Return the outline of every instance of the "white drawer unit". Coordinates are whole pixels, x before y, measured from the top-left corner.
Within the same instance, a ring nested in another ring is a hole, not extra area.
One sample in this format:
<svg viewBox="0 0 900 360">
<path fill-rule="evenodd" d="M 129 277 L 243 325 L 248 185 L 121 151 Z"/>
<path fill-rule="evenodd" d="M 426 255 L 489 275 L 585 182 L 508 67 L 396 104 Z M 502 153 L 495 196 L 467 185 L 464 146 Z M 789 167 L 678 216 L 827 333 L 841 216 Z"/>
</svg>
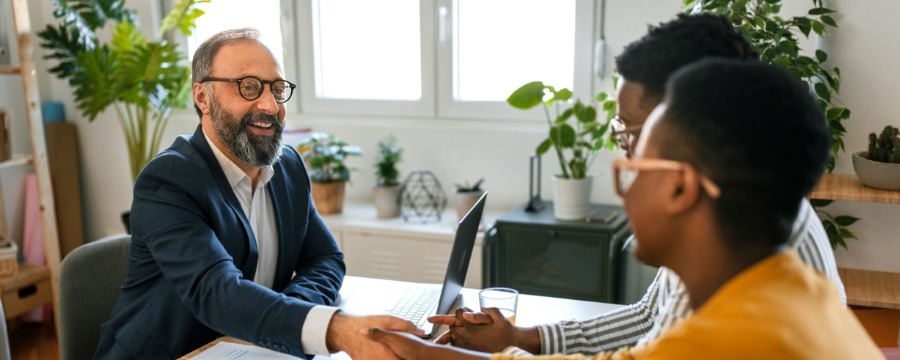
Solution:
<svg viewBox="0 0 900 360">
<path fill-rule="evenodd" d="M 414 221 L 406 222 L 402 218 L 380 219 L 376 217 L 374 206 L 370 204 L 345 204 L 342 214 L 322 216 L 344 252 L 348 275 L 424 283 L 441 283 L 445 274 L 456 230 L 456 213 L 450 209 L 444 212 L 440 222 L 424 223 Z M 472 253 L 464 286 L 470 288 L 482 288 L 482 264 L 483 232 L 479 232 Z M 496 218 L 485 212 L 483 224 Z"/>
</svg>

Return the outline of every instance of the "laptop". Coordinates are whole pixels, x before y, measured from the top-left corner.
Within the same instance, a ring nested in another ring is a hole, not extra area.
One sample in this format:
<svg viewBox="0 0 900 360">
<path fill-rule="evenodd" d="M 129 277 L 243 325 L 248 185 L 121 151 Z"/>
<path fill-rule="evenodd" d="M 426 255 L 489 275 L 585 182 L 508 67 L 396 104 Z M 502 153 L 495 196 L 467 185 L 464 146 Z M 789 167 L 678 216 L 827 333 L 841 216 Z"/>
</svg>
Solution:
<svg viewBox="0 0 900 360">
<path fill-rule="evenodd" d="M 387 303 L 385 313 L 406 319 L 414 323 L 425 332 L 424 338 L 431 337 L 435 326 L 427 321 L 428 317 L 437 314 L 447 314 L 460 295 L 467 273 L 472 252 L 482 218 L 487 192 L 485 192 L 461 220 L 458 225 L 442 287 L 440 288 L 424 285 L 407 288 L 402 290 L 395 299 Z"/>
</svg>

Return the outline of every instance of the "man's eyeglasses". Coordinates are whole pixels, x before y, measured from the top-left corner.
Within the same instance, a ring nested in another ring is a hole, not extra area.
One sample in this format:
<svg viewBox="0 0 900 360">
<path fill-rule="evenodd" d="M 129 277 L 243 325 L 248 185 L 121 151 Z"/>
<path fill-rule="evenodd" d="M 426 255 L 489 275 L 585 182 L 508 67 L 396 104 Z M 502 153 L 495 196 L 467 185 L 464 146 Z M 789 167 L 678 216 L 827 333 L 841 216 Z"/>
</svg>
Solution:
<svg viewBox="0 0 900 360">
<path fill-rule="evenodd" d="M 640 171 L 656 171 L 665 170 L 680 171 L 684 169 L 686 165 L 685 163 L 676 161 L 660 159 L 637 158 L 639 159 L 620 159 L 615 161 L 613 165 L 615 189 L 618 195 L 624 197 Z M 697 173 L 701 186 L 709 196 L 715 199 L 719 197 L 721 193 L 720 188 L 710 179 L 704 175 Z"/>
<path fill-rule="evenodd" d="M 639 133 L 643 125 L 639 125 L 627 126 L 619 115 L 616 115 L 610 122 L 610 127 L 613 137 L 620 148 L 626 151 L 630 151 L 630 146 L 636 133 Z"/>
<path fill-rule="evenodd" d="M 276 102 L 281 103 L 287 102 L 291 97 L 296 85 L 286 80 L 271 80 L 273 81 L 264 80 L 251 76 L 247 76 L 240 78 L 222 78 L 208 77 L 202 80 L 201 83 L 210 81 L 229 82 L 233 82 L 237 84 L 239 93 L 245 100 L 252 101 L 258 99 L 263 93 L 265 84 L 269 84 L 271 92 Z"/>
</svg>

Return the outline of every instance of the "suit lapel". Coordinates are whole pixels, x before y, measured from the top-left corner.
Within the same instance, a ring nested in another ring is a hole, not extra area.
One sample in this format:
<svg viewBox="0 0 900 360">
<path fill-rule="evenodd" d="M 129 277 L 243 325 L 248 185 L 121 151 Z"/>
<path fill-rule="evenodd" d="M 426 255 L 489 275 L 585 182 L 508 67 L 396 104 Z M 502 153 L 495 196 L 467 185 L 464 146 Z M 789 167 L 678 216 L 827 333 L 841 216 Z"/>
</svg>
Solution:
<svg viewBox="0 0 900 360">
<path fill-rule="evenodd" d="M 290 251 L 286 248 L 291 245 L 290 240 L 292 232 L 291 225 L 292 221 L 283 221 L 286 219 L 293 219 L 293 215 L 291 209 L 290 199 L 288 195 L 286 182 L 284 172 L 279 161 L 273 165 L 274 175 L 267 186 L 271 200 L 277 225 L 279 250 L 278 253 L 278 261 L 276 267 L 275 281 L 272 287 L 276 289 L 280 288 L 284 285 L 279 283 L 279 279 L 289 279 L 292 275 L 285 273 L 294 271 L 289 267 L 283 265 L 292 263 L 285 258 L 289 254 L 295 254 L 297 251 Z"/>
<path fill-rule="evenodd" d="M 234 214 L 240 219 L 243 230 L 248 243 L 247 245 L 250 250 L 243 262 L 241 269 L 245 278 L 252 281 L 254 278 L 258 260 L 258 249 L 255 237 L 248 221 L 233 190 L 230 185 L 221 167 L 211 149 L 202 131 L 202 127 L 199 124 L 196 130 L 190 141 L 204 159 L 212 174 L 218 188 L 226 203 Z"/>
</svg>

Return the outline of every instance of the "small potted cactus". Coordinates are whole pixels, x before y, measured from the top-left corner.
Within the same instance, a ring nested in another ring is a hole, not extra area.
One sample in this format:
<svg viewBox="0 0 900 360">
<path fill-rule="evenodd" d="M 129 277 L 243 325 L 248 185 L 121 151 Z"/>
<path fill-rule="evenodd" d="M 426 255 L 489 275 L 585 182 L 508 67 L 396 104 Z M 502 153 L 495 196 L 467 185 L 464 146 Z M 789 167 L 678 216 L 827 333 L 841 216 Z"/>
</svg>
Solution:
<svg viewBox="0 0 900 360">
<path fill-rule="evenodd" d="M 875 133 L 870 133 L 868 151 L 854 153 L 852 157 L 854 170 L 862 183 L 867 186 L 887 190 L 900 190 L 900 130 L 888 124 L 878 137 Z"/>
</svg>

